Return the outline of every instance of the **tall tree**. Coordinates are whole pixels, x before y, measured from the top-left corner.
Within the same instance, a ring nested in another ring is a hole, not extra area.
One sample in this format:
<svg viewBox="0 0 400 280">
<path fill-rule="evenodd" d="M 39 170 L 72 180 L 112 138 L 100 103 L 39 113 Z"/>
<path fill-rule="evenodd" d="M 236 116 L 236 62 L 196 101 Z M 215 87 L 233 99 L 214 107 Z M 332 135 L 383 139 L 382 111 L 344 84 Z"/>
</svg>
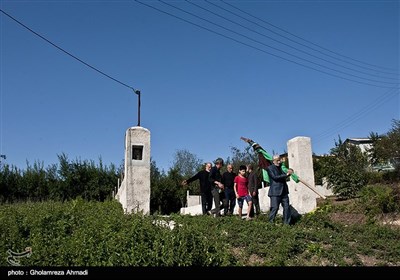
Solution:
<svg viewBox="0 0 400 280">
<path fill-rule="evenodd" d="M 198 158 L 197 155 L 194 154 L 185 149 L 183 150 L 177 150 L 174 155 L 174 158 L 171 170 L 172 169 L 176 170 L 181 176 L 185 177 L 189 177 L 193 175 L 199 171 L 202 167 L 204 163 L 203 163 L 202 159 Z"/>
<path fill-rule="evenodd" d="M 168 173 L 168 177 L 170 177 L 173 179 L 169 182 L 174 182 L 180 178 L 182 179 L 187 179 L 193 176 L 199 171 L 204 168 L 205 164 L 198 156 L 192 153 L 187 150 L 177 150 L 174 155 L 173 164 L 171 168 Z M 195 195 L 200 194 L 200 186 L 198 181 L 196 181 L 184 188 L 180 187 L 179 193 L 189 190 L 190 194 Z M 179 198 L 180 200 L 183 198 Z"/>
</svg>

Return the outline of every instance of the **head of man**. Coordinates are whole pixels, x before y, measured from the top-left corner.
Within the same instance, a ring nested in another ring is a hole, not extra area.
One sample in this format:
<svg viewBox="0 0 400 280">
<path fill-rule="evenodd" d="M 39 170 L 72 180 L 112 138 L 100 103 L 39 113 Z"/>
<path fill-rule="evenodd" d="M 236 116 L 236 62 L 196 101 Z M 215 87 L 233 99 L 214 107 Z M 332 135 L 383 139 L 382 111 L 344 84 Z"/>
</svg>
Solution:
<svg viewBox="0 0 400 280">
<path fill-rule="evenodd" d="M 221 158 L 217 158 L 214 162 L 215 166 L 219 169 L 224 165 L 224 160 Z"/>
<path fill-rule="evenodd" d="M 281 158 L 278 154 L 274 154 L 276 155 L 273 155 L 273 163 L 277 166 L 279 166 L 281 162 Z"/>
<path fill-rule="evenodd" d="M 209 172 L 210 172 L 210 171 L 212 167 L 212 166 L 211 162 L 207 162 L 205 165 L 205 170 Z"/>
</svg>

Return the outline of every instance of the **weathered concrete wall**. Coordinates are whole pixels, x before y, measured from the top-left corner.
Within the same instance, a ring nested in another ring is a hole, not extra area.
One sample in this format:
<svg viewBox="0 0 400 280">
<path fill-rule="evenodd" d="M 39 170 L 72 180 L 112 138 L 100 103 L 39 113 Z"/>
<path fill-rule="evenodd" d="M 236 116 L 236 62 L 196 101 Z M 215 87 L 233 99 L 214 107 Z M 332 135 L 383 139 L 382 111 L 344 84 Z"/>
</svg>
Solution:
<svg viewBox="0 0 400 280">
<path fill-rule="evenodd" d="M 187 207 L 195 206 L 201 204 L 201 196 L 199 195 L 190 195 L 189 190 L 187 190 L 187 196 L 186 194 L 187 204 L 186 202 Z"/>
<path fill-rule="evenodd" d="M 311 139 L 308 137 L 296 137 L 291 139 L 287 142 L 289 167 L 293 169 L 298 176 L 311 187 L 315 188 L 313 165 L 311 143 Z M 291 205 L 301 214 L 310 212 L 316 208 L 316 201 L 317 195 L 311 190 L 300 182 L 298 184 L 291 179 L 288 183 L 289 187 L 289 197 Z"/>
<path fill-rule="evenodd" d="M 120 202 L 126 212 L 130 213 L 143 212 L 143 214 L 150 214 L 150 135 L 150 131 L 142 127 L 136 126 L 127 129 L 125 136 L 125 154 L 124 177 L 121 186 L 118 191 L 116 197 Z"/>
</svg>

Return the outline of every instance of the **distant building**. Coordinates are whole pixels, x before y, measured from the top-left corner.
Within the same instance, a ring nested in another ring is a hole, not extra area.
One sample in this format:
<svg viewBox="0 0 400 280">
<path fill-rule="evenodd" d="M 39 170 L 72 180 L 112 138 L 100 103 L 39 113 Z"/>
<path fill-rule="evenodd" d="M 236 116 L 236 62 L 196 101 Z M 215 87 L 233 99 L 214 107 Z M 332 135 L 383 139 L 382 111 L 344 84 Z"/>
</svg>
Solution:
<svg viewBox="0 0 400 280">
<path fill-rule="evenodd" d="M 344 144 L 351 144 L 359 147 L 363 153 L 369 152 L 367 151 L 372 148 L 373 141 L 369 138 L 347 138 L 344 142 Z"/>
<path fill-rule="evenodd" d="M 369 138 L 347 138 L 344 142 L 344 144 L 351 144 L 359 147 L 363 153 L 368 153 L 369 149 L 373 148 L 373 141 Z M 395 170 L 395 161 L 396 160 L 392 159 L 388 161 L 383 163 L 376 163 L 370 166 L 371 170 L 374 171 L 380 172 L 387 171 L 391 171 Z"/>
</svg>

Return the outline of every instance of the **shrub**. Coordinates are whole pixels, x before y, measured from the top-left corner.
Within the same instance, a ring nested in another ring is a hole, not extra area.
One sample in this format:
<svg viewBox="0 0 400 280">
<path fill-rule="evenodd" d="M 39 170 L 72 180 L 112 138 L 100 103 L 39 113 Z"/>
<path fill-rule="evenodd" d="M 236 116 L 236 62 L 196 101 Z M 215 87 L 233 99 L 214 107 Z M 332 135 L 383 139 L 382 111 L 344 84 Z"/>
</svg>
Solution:
<svg viewBox="0 0 400 280">
<path fill-rule="evenodd" d="M 376 215 L 384 213 L 394 212 L 399 211 L 399 199 L 398 195 L 394 192 L 392 187 L 383 185 L 370 185 L 363 188 L 360 192 L 360 198 L 359 202 L 364 209 L 366 214 L 371 215 Z"/>
</svg>

